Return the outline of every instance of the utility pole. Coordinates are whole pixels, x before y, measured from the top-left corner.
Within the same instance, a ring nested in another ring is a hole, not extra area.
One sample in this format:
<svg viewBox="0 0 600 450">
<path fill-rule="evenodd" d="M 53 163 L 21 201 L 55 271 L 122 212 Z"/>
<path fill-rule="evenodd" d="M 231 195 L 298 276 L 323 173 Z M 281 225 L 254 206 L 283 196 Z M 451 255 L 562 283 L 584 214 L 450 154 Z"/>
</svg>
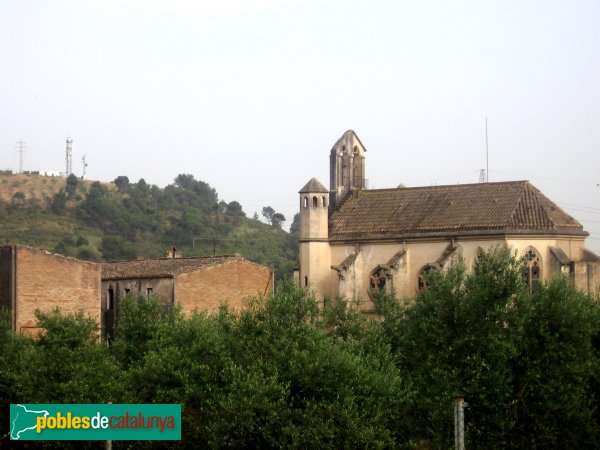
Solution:
<svg viewBox="0 0 600 450">
<path fill-rule="evenodd" d="M 23 156 L 25 152 L 25 143 L 22 141 L 18 141 L 17 144 L 17 153 L 19 153 L 19 169 L 18 173 L 23 173 Z"/>
<path fill-rule="evenodd" d="M 468 403 L 465 402 L 463 397 L 456 397 L 453 402 L 454 410 L 454 424 L 455 446 L 455 450 L 465 450 L 464 435 L 464 408 L 468 406 Z"/>
</svg>

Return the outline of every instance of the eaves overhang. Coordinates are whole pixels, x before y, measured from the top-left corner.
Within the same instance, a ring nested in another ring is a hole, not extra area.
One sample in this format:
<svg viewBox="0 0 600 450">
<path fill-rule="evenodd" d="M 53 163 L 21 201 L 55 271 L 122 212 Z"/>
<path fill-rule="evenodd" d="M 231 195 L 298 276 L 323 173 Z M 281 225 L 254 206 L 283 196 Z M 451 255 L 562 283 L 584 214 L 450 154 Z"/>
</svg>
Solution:
<svg viewBox="0 0 600 450">
<path fill-rule="evenodd" d="M 176 277 L 172 274 L 157 274 L 155 275 L 142 275 L 138 276 L 134 275 L 130 276 L 124 276 L 106 277 L 102 277 L 100 281 L 117 281 L 128 280 L 151 279 L 171 279 Z"/>
<path fill-rule="evenodd" d="M 456 238 L 466 238 L 473 239 L 479 237 L 487 238 L 494 237 L 506 239 L 515 236 L 529 236 L 537 238 L 547 237 L 558 238 L 572 238 L 585 239 L 590 233 L 580 230 L 574 230 L 570 231 L 564 230 L 515 229 L 489 229 L 487 230 L 461 230 L 427 231 L 412 232 L 391 234 L 341 234 L 329 237 L 328 241 L 332 243 L 354 242 L 358 241 L 362 242 L 373 241 L 381 242 L 400 241 L 415 241 L 431 239 Z"/>
</svg>

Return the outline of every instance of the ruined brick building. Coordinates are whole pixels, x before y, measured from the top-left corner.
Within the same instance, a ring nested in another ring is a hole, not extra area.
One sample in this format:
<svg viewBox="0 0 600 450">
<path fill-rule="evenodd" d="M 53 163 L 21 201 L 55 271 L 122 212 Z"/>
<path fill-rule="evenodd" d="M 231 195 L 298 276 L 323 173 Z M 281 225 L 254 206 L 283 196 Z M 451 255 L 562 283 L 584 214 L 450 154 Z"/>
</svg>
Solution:
<svg viewBox="0 0 600 450">
<path fill-rule="evenodd" d="M 242 307 L 244 297 L 267 295 L 273 289 L 273 270 L 246 260 L 238 255 L 179 258 L 168 257 L 157 259 L 118 261 L 103 263 L 88 262 L 62 256 L 20 245 L 0 245 L 0 308 L 8 310 L 14 330 L 21 333 L 36 334 L 39 330 L 35 315 L 36 308 L 46 312 L 58 307 L 64 313 L 75 313 L 80 311 L 96 320 L 105 332 L 110 335 L 118 314 L 119 299 L 129 292 L 135 295 L 153 295 L 164 305 L 180 305 L 184 313 L 188 314 L 196 310 L 216 311 L 222 303 L 235 310 Z"/>
<path fill-rule="evenodd" d="M 58 307 L 65 314 L 81 311 L 99 323 L 101 318 L 100 297 L 100 265 L 58 255 L 24 246 L 12 244 L 0 246 L 0 307 L 9 311 L 14 330 L 20 333 L 35 334 L 39 331 L 35 315 L 36 308 L 47 312 Z"/>
<path fill-rule="evenodd" d="M 486 250 L 496 245 L 505 246 L 528 260 L 523 276 L 528 284 L 546 281 L 560 274 L 569 274 L 574 286 L 586 292 L 594 292 L 600 288 L 600 258 L 585 248 L 585 239 L 588 235 L 580 224 L 527 181 L 521 181 L 369 190 L 365 188 L 365 163 L 366 149 L 353 131 L 348 130 L 334 145 L 330 153 L 330 185 L 329 190 L 313 177 L 300 191 L 300 259 L 297 280 L 300 285 L 313 289 L 320 298 L 339 295 L 352 300 L 362 300 L 363 309 L 370 310 L 369 289 L 394 290 L 399 297 L 411 297 L 424 285 L 426 273 L 432 270 L 444 270 L 459 257 L 471 268 L 480 249 Z"/>
<path fill-rule="evenodd" d="M 243 298 L 269 294 L 273 286 L 273 271 L 265 267 L 249 261 L 237 255 L 202 257 L 169 257 L 157 259 L 118 261 L 102 263 L 102 288 L 101 288 L 103 328 L 110 333 L 117 316 L 117 303 L 119 298 L 130 293 L 136 295 L 154 295 L 165 305 L 179 305 L 184 313 L 188 314 L 198 310 L 216 311 L 222 304 L 233 310 L 239 310 L 243 305 Z"/>
</svg>

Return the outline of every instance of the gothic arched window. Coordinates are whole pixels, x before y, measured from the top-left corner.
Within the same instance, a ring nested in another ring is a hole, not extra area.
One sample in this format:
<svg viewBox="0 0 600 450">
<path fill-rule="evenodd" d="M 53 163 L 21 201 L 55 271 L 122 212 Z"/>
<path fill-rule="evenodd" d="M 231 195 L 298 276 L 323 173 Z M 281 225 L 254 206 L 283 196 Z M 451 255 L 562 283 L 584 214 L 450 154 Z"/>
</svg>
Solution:
<svg viewBox="0 0 600 450">
<path fill-rule="evenodd" d="M 308 207 L 308 197 L 304 197 L 304 206 L 305 208 Z"/>
<path fill-rule="evenodd" d="M 381 267 L 377 267 L 371 272 L 369 282 L 369 295 L 371 295 L 371 292 L 376 292 L 385 291 L 386 287 L 387 279 L 387 274 L 385 269 Z"/>
<path fill-rule="evenodd" d="M 327 206 L 326 199 L 326 197 L 324 196 L 322 196 L 322 206 L 325 207 Z"/>
<path fill-rule="evenodd" d="M 418 275 L 418 289 L 419 291 L 428 287 L 429 285 L 429 276 L 432 272 L 437 270 L 436 268 L 429 265 L 428 265 L 423 268 L 420 271 Z"/>
<path fill-rule="evenodd" d="M 312 200 L 313 207 L 318 207 L 318 200 L 316 196 L 314 196 Z"/>
<path fill-rule="evenodd" d="M 541 265 L 539 257 L 537 252 L 534 248 L 529 248 L 529 250 L 525 252 L 524 257 L 524 263 L 522 269 L 522 275 L 523 281 L 527 286 L 529 290 L 532 290 L 535 286 L 539 285 L 541 278 Z"/>
</svg>

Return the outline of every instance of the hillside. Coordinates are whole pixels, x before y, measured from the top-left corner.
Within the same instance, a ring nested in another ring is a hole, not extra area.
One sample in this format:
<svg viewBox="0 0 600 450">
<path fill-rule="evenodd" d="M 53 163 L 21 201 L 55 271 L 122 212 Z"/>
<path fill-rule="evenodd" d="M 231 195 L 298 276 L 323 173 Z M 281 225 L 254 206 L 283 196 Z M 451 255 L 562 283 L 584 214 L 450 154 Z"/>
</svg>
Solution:
<svg viewBox="0 0 600 450">
<path fill-rule="evenodd" d="M 32 199 L 37 199 L 41 201 L 51 201 L 54 195 L 66 187 L 66 177 L 16 174 L 12 175 L 0 174 L 0 200 L 10 203 L 13 197 L 16 193 L 21 192 L 27 200 Z M 79 180 L 79 183 L 87 190 L 94 181 L 92 180 Z M 109 189 L 113 189 L 116 187 L 111 183 L 101 183 Z"/>
<path fill-rule="evenodd" d="M 280 221 L 282 216 L 271 209 L 271 225 L 246 217 L 241 204 L 235 201 L 227 202 L 219 199 L 215 189 L 190 175 L 178 175 L 173 183 L 163 189 L 147 184 L 143 179 L 131 184 L 126 176 L 121 176 L 111 183 L 60 177 L 49 177 L 37 175 L 0 175 L 0 243 L 20 243 L 87 260 L 105 260 L 163 256 L 166 251 L 174 246 L 186 256 L 237 253 L 253 261 L 275 268 L 279 276 L 290 275 L 297 260 L 297 236 L 281 230 Z"/>
</svg>

